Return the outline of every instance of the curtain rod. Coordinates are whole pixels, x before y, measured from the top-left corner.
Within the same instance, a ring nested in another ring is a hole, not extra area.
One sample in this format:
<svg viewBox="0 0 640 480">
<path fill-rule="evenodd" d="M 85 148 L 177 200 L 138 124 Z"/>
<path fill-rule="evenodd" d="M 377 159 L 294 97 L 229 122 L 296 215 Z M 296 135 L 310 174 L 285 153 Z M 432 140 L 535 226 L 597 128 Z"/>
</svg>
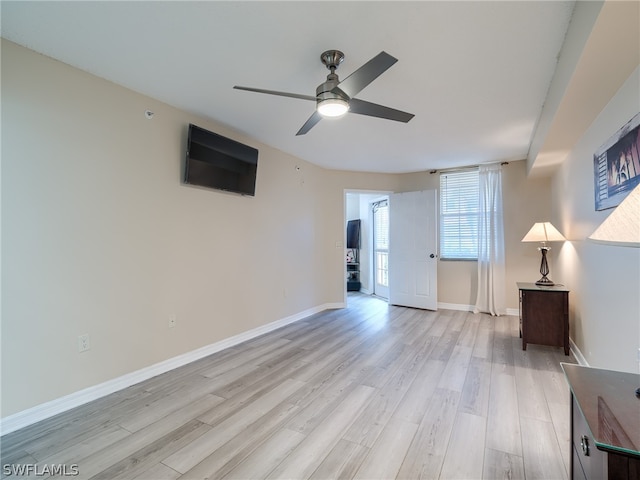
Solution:
<svg viewBox="0 0 640 480">
<path fill-rule="evenodd" d="M 458 171 L 462 171 L 474 169 L 478 168 L 481 165 L 473 165 L 469 166 L 452 168 L 446 169 L 434 169 L 429 171 L 430 174 L 434 174 L 439 172 L 442 173 Z M 502 166 L 507 165 L 510 163 L 505 161 L 503 162 L 499 162 L 483 164 L 482 165 L 493 165 L 498 163 Z"/>
</svg>

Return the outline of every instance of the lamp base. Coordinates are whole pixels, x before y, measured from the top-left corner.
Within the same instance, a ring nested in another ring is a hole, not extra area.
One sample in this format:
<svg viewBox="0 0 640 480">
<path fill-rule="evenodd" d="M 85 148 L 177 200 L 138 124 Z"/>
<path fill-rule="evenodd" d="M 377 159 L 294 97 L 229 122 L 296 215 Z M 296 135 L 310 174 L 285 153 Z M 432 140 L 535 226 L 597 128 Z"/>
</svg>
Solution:
<svg viewBox="0 0 640 480">
<path fill-rule="evenodd" d="M 549 273 L 548 263 L 546 258 L 547 252 L 550 248 L 543 244 L 543 246 L 538 248 L 542 256 L 541 258 L 540 273 L 543 276 L 534 284 L 541 286 L 551 286 L 555 285 L 554 282 L 547 278 L 547 276 Z"/>
<path fill-rule="evenodd" d="M 554 286 L 555 284 L 554 282 L 546 277 L 546 275 L 544 275 L 541 279 L 535 282 L 536 285 L 543 286 Z"/>
</svg>

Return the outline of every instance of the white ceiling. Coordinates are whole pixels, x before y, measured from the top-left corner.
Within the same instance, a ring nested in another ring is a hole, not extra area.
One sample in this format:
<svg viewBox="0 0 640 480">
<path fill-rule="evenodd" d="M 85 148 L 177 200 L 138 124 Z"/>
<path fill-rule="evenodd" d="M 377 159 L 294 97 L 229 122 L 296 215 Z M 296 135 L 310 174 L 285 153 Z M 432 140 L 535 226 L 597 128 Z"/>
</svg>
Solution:
<svg viewBox="0 0 640 480">
<path fill-rule="evenodd" d="M 569 1 L 327 2 L 14 2 L 2 1 L 2 37 L 184 110 L 214 120 L 259 141 L 323 167 L 358 171 L 409 172 L 526 158 L 556 65 L 575 2 Z M 234 90 L 234 84 L 311 95 L 329 73 L 320 61 L 320 54 L 327 49 L 340 49 L 346 56 L 337 73 L 343 79 L 383 49 L 400 60 L 359 94 L 358 98 L 416 114 L 408 124 L 351 114 L 339 119 L 321 121 L 305 136 L 294 135 L 314 110 L 313 102 Z"/>
</svg>

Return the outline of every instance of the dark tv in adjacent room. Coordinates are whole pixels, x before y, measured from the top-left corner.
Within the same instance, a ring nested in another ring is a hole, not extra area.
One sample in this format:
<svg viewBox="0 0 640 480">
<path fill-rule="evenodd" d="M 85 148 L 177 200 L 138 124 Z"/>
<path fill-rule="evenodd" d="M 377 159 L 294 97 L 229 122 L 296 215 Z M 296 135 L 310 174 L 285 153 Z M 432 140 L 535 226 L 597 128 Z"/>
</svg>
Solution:
<svg viewBox="0 0 640 480">
<path fill-rule="evenodd" d="M 185 172 L 185 183 L 246 195 L 254 196 L 256 180 L 258 156 L 258 150 L 246 145 L 209 131 L 190 123 L 188 133 Z"/>
<path fill-rule="evenodd" d="M 347 226 L 347 248 L 353 248 L 360 249 L 360 238 L 361 220 L 359 219 L 357 220 L 352 220 L 348 221 Z"/>
</svg>

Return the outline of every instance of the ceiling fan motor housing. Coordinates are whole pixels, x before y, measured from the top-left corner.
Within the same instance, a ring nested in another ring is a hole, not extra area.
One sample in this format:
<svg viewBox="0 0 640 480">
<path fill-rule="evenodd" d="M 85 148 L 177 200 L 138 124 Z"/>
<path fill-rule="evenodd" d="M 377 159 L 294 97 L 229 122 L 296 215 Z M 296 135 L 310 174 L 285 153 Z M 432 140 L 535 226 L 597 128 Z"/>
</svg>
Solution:
<svg viewBox="0 0 640 480">
<path fill-rule="evenodd" d="M 338 89 L 334 90 L 339 82 L 337 75 L 331 74 L 327 77 L 327 81 L 319 85 L 316 90 L 316 97 L 318 102 L 329 99 L 339 99 L 347 102 L 349 101 L 349 97 Z M 334 77 L 336 78 L 329 78 Z"/>
</svg>

